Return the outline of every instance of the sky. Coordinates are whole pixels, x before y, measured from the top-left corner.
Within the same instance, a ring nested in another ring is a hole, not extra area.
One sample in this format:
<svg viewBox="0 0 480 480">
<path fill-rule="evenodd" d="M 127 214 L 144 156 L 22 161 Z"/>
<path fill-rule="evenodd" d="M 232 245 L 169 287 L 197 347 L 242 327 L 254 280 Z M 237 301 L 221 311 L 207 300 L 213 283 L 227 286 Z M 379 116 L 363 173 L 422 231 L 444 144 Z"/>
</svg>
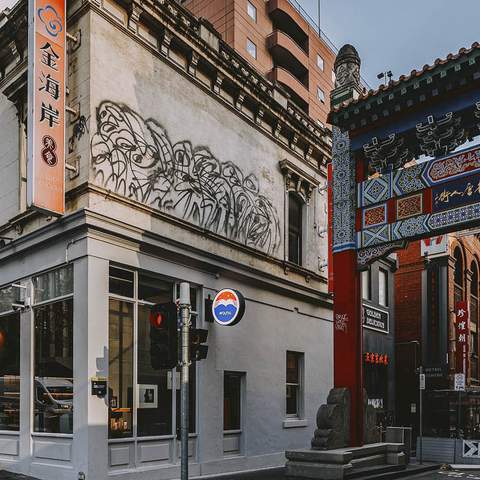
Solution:
<svg viewBox="0 0 480 480">
<path fill-rule="evenodd" d="M 480 42 L 480 0 L 320 0 L 320 27 L 338 48 L 347 43 L 354 45 L 358 51 L 362 62 L 361 74 L 372 88 L 377 88 L 380 82 L 376 77 L 379 72 L 392 70 L 394 80 L 403 74 L 409 74 L 412 69 L 421 69 L 424 65 L 433 63 L 436 58 L 444 58 L 450 53 L 457 53 L 461 47 L 470 47 L 474 41 Z M 318 18 L 318 0 L 297 0 L 316 22 Z"/>
</svg>

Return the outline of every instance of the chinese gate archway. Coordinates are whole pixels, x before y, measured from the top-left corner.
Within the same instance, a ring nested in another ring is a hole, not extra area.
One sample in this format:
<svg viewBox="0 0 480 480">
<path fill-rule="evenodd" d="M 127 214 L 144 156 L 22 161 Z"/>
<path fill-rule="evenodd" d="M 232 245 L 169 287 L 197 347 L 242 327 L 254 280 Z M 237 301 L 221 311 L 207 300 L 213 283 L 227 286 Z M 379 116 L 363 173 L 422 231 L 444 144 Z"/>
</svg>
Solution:
<svg viewBox="0 0 480 480">
<path fill-rule="evenodd" d="M 352 405 L 350 438 L 352 445 L 361 445 L 363 441 L 363 401 L 361 300 L 359 272 L 371 262 L 405 245 L 409 241 L 480 226 L 480 146 L 457 150 L 480 134 L 480 46 L 477 42 L 469 49 L 464 49 L 419 71 L 415 71 L 374 91 L 365 92 L 360 83 L 360 59 L 354 47 L 346 45 L 339 51 L 335 63 L 336 84 L 331 96 L 331 109 L 329 121 L 333 126 L 333 179 L 332 183 L 333 213 L 334 334 L 334 387 L 349 387 Z"/>
</svg>

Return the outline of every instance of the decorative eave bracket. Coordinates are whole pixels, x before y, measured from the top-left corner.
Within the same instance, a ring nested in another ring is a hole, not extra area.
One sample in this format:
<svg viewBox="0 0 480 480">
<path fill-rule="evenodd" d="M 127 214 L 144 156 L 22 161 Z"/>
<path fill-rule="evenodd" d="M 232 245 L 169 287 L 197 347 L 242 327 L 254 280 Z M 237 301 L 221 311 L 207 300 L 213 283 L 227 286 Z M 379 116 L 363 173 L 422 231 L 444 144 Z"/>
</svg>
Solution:
<svg viewBox="0 0 480 480">
<path fill-rule="evenodd" d="M 285 186 L 287 192 L 296 192 L 304 201 L 308 205 L 313 191 L 313 190 L 318 187 L 319 181 L 314 177 L 301 170 L 296 164 L 286 159 L 279 162 L 280 169 L 285 177 Z"/>
</svg>

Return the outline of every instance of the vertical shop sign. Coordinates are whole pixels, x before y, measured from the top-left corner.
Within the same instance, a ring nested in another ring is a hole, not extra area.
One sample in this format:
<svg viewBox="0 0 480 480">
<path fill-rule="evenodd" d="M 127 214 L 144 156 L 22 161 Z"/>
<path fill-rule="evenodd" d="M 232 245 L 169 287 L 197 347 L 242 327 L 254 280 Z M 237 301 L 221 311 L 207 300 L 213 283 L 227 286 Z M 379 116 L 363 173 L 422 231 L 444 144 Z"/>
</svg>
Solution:
<svg viewBox="0 0 480 480">
<path fill-rule="evenodd" d="M 455 312 L 456 318 L 455 325 L 456 347 L 456 373 L 467 375 L 467 364 L 469 344 L 469 321 L 468 306 L 466 301 L 458 301 L 455 306 Z"/>
<path fill-rule="evenodd" d="M 29 206 L 50 213 L 60 215 L 64 213 L 65 193 L 65 71 L 66 49 L 66 7 L 65 0 L 29 0 L 29 27 L 28 50 L 29 65 L 28 92 L 28 150 L 27 201 Z"/>
</svg>

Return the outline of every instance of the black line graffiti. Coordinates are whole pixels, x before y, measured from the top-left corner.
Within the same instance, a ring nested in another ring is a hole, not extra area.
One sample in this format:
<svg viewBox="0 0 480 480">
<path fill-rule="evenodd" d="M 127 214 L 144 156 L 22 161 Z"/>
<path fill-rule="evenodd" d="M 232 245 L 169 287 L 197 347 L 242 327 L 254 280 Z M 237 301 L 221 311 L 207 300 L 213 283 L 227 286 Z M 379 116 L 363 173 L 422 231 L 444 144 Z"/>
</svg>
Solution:
<svg viewBox="0 0 480 480">
<path fill-rule="evenodd" d="M 271 254 L 278 249 L 280 242 L 280 226 L 277 212 L 270 200 L 261 194 L 257 177 L 251 173 L 245 176 L 238 166 L 231 162 L 222 162 L 215 158 L 208 148 L 203 146 L 193 147 L 189 141 L 171 142 L 165 129 L 153 119 L 144 119 L 126 105 L 105 101 L 98 106 L 96 114 L 97 130 L 91 141 L 92 162 L 96 171 L 96 177 L 108 189 L 164 211 L 179 212 L 184 219 L 209 230 Z"/>
<path fill-rule="evenodd" d="M 86 117 L 82 114 L 76 121 L 73 126 L 72 136 L 68 140 L 69 153 L 73 153 L 77 141 L 80 140 L 85 133 L 89 133 L 89 128 L 88 124 L 90 116 Z"/>
</svg>

